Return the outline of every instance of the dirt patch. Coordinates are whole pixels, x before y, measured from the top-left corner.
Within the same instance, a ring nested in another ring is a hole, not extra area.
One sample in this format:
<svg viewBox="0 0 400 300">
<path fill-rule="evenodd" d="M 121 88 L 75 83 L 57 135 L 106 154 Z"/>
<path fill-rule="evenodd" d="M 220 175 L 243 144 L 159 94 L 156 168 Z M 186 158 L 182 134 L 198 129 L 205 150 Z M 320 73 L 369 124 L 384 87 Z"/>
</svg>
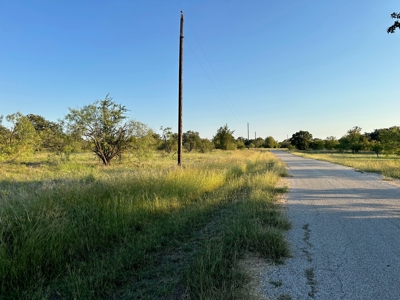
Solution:
<svg viewBox="0 0 400 300">
<path fill-rule="evenodd" d="M 250 299 L 269 300 L 263 293 L 261 288 L 262 284 L 263 273 L 268 265 L 267 260 L 260 258 L 257 254 L 253 253 L 246 253 L 245 258 L 239 261 L 239 265 L 246 275 L 248 280 L 244 286 L 244 290 Z"/>
<path fill-rule="evenodd" d="M 289 183 L 288 179 L 284 178 L 281 178 L 277 184 L 276 184 L 275 188 L 280 189 L 288 189 L 289 187 Z M 285 193 L 278 193 L 277 198 L 275 199 L 277 199 L 276 203 L 281 204 L 286 204 L 287 200 L 287 193 L 283 192 Z M 285 208 L 284 205 L 283 208 Z"/>
<path fill-rule="evenodd" d="M 263 285 L 262 280 L 265 280 L 264 271 L 270 266 L 270 262 L 262 258 L 256 253 L 246 253 L 245 258 L 239 261 L 239 265 L 248 278 L 248 282 L 244 286 L 244 290 L 249 299 L 253 299 L 268 300 L 269 298 L 263 293 L 262 288 Z M 277 199 L 276 203 L 281 204 L 283 209 L 285 208 L 284 204 L 286 204 L 287 198 L 287 193 L 280 193 L 277 195 Z M 281 178 L 277 184 L 275 188 L 289 188 L 289 181 L 285 178 Z M 270 282 L 278 287 L 283 282 Z M 286 298 L 283 294 L 283 298 L 277 298 L 282 300 L 291 299 L 290 297 Z"/>
</svg>

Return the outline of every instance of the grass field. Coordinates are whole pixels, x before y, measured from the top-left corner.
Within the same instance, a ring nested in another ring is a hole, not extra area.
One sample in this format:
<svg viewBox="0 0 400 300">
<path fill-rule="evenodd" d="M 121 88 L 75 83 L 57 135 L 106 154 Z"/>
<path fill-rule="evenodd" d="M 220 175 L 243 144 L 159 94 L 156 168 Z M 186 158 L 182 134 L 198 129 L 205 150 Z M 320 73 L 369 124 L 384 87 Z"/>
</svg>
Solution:
<svg viewBox="0 0 400 300">
<path fill-rule="evenodd" d="M 379 173 L 388 178 L 393 178 L 400 179 L 400 157 L 396 156 L 382 156 L 378 157 L 374 154 L 356 153 L 358 154 L 344 153 L 311 153 L 305 152 L 293 151 L 292 153 L 303 157 L 326 161 L 335 163 L 351 167 L 357 170 L 369 172 Z"/>
<path fill-rule="evenodd" d="M 276 201 L 277 195 L 286 189 L 276 187 L 279 178 L 286 175 L 285 166 L 267 151 L 246 150 L 242 151 L 184 154 L 183 167 L 179 168 L 171 156 L 162 157 L 155 154 L 151 159 L 138 163 L 127 161 L 103 168 L 90 154 L 74 155 L 69 162 L 54 162 L 43 155 L 26 164 L 4 164 L 0 170 L 0 299 L 241 299 L 244 295 L 243 286 L 247 279 L 238 262 L 249 251 L 269 260 L 278 260 L 289 254 L 283 232 L 291 227 Z"/>
</svg>

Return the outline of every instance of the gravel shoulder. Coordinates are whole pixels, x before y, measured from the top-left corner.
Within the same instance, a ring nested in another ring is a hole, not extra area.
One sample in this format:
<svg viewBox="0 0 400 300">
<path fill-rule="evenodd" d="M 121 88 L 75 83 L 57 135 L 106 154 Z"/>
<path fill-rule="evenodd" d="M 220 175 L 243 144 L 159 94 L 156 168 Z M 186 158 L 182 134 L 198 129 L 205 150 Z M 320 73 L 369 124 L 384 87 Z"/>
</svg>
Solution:
<svg viewBox="0 0 400 300">
<path fill-rule="evenodd" d="M 288 178 L 289 186 L 286 203 L 288 217 L 292 223 L 292 228 L 287 235 L 291 245 L 292 255 L 283 265 L 269 266 L 263 276 L 263 293 L 271 299 L 400 299 L 400 188 L 382 179 L 379 174 L 361 173 L 350 168 L 325 162 L 302 158 L 276 149 L 273 153 L 287 164 L 289 173 L 292 177 Z"/>
</svg>

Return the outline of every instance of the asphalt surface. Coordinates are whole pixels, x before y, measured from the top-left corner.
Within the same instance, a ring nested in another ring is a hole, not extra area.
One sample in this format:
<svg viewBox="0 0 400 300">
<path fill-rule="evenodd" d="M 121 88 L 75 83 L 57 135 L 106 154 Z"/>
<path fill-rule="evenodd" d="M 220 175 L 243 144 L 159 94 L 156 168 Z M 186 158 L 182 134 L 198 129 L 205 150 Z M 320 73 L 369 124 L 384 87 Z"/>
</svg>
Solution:
<svg viewBox="0 0 400 300">
<path fill-rule="evenodd" d="M 400 299 L 400 188 L 382 178 L 379 174 L 362 173 L 349 168 L 325 162 L 298 157 L 285 152 L 276 150 L 271 152 L 287 164 L 289 173 L 292 177 L 288 178 L 290 188 L 287 197 L 287 214 L 292 223 L 292 228 L 288 233 L 288 240 L 291 246 L 292 258 L 287 259 L 283 265 L 269 266 L 263 277 L 263 293 L 271 299 L 318 299 Z"/>
</svg>

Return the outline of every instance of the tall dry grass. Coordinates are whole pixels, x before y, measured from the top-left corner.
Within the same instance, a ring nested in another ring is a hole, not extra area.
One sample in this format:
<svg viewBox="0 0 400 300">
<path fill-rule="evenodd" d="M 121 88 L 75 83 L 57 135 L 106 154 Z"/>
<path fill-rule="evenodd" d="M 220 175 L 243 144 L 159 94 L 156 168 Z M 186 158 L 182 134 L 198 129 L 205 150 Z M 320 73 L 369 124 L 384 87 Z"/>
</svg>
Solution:
<svg viewBox="0 0 400 300">
<path fill-rule="evenodd" d="M 256 251 L 265 257 L 276 259 L 289 254 L 281 231 L 289 227 L 288 222 L 273 202 L 276 191 L 274 187 L 280 176 L 285 174 L 285 167 L 267 152 L 253 151 L 237 151 L 208 154 L 195 154 L 185 155 L 184 167 L 179 168 L 171 157 L 160 157 L 138 164 L 129 162 L 106 167 L 91 162 L 90 156 L 80 155 L 68 163 L 50 164 L 40 159 L 28 165 L 6 165 L 0 170 L 0 299 L 56 299 L 163 298 L 174 297 L 178 286 L 182 293 L 188 293 L 194 298 L 216 297 L 215 288 L 225 286 L 227 299 L 240 285 L 241 274 L 235 266 L 239 257 L 247 250 Z M 166 261 L 160 264 L 162 253 L 178 253 L 182 262 Z M 153 270 L 158 270 L 171 280 L 165 280 L 152 274 Z M 163 269 L 162 265 L 178 270 L 172 274 Z"/>
</svg>

